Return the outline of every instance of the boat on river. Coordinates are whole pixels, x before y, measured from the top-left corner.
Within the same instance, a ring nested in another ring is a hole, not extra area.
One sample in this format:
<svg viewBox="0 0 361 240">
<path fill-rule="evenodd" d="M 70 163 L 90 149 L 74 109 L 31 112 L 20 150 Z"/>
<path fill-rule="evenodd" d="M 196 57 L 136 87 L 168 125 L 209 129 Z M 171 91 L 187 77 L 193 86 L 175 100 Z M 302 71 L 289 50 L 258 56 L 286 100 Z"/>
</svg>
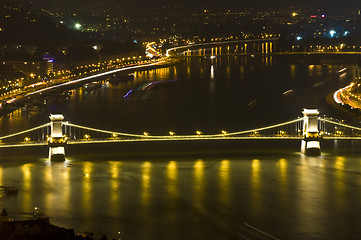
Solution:
<svg viewBox="0 0 361 240">
<path fill-rule="evenodd" d="M 0 188 L 4 189 L 5 193 L 8 195 L 17 195 L 18 190 L 17 189 L 15 186 L 0 186 Z"/>
<path fill-rule="evenodd" d="M 9 195 L 17 195 L 18 191 L 16 187 L 14 186 L 9 186 L 5 187 L 5 193 Z"/>
<path fill-rule="evenodd" d="M 90 82 L 92 83 L 88 83 L 83 86 L 83 87 L 85 91 L 89 91 L 97 89 L 101 87 L 102 85 L 102 83 L 100 82 Z"/>
<path fill-rule="evenodd" d="M 35 219 L 40 220 L 42 220 L 49 221 L 49 216 L 46 215 L 44 211 L 40 208 L 39 207 L 35 207 L 34 210 L 34 214 L 33 214 Z"/>
<path fill-rule="evenodd" d="M 134 74 L 116 74 L 118 75 L 114 75 L 109 79 L 109 83 L 114 84 L 112 85 L 117 85 L 119 83 L 126 83 L 130 81 L 134 80 Z"/>
</svg>

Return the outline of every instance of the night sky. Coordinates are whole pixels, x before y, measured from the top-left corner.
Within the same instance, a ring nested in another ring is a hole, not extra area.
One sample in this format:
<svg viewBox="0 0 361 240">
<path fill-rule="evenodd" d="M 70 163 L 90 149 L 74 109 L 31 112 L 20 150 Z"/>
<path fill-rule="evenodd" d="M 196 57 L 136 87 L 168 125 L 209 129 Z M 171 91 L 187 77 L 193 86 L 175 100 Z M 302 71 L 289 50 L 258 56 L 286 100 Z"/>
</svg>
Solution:
<svg viewBox="0 0 361 240">
<path fill-rule="evenodd" d="M 235 9 L 247 9 L 252 8 L 262 10 L 283 10 L 303 8 L 310 8 L 328 10 L 334 10 L 338 12 L 340 10 L 356 10 L 361 9 L 361 0 L 30 0 L 0 0 L 0 5 L 8 3 L 22 3 L 19 5 L 24 5 L 31 2 L 38 6 L 51 9 L 56 8 L 77 9 L 92 10 L 96 9 L 99 11 L 118 11 L 123 12 L 127 10 L 146 10 L 153 7 L 164 6 L 181 6 L 190 9 L 197 9 L 205 7 L 217 7 Z"/>
<path fill-rule="evenodd" d="M 189 8 L 195 8 L 211 6 L 216 6 L 230 8 L 237 8 L 241 9 L 244 8 L 267 9 L 288 9 L 293 7 L 298 8 L 307 8 L 311 7 L 321 9 L 335 9 L 333 10 L 345 9 L 354 10 L 361 9 L 361 0 L 147 0 L 73 0 L 32 0 L 31 2 L 42 6 L 46 6 L 50 5 L 59 7 L 64 6 L 69 8 L 74 7 L 80 8 L 82 7 L 86 8 L 91 5 L 103 6 L 109 9 L 119 8 L 146 9 L 154 6 L 167 5 L 174 5 L 183 6 Z M 7 2 L 19 2 L 23 3 L 30 2 L 27 0 L 0 0 L 0 4 Z"/>
<path fill-rule="evenodd" d="M 126 0 L 104 0 L 105 2 L 116 5 L 123 4 L 129 7 L 137 7 L 146 5 L 178 5 L 190 7 L 193 6 L 222 6 L 242 8 L 244 7 L 249 8 L 249 7 L 260 8 L 281 8 L 283 9 L 291 7 L 306 7 L 329 8 L 354 8 L 361 7 L 361 0 L 247 0 L 249 1 L 241 0 L 176 0 L 152 0 L 147 3 L 143 0 L 134 0 L 130 1 Z"/>
</svg>

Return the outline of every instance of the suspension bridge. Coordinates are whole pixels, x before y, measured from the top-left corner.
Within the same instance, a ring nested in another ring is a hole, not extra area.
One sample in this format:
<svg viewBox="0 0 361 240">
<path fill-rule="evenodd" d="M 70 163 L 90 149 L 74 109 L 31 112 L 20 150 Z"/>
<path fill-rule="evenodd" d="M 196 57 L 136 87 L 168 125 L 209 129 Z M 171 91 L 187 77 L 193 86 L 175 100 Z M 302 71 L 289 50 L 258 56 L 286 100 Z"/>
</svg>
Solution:
<svg viewBox="0 0 361 240">
<path fill-rule="evenodd" d="M 233 132 L 222 131 L 221 133 L 208 135 L 198 131 L 193 135 L 178 135 L 173 132 L 169 132 L 169 135 L 160 135 L 152 136 L 145 132 L 142 134 L 135 134 L 111 131 L 83 126 L 64 121 L 64 116 L 61 114 L 50 114 L 50 122 L 30 129 L 0 137 L 0 148 L 38 146 L 49 146 L 49 160 L 65 160 L 65 149 L 66 145 L 75 144 L 88 144 L 122 142 L 130 142 L 171 141 L 191 141 L 214 140 L 249 140 L 253 139 L 272 140 L 301 140 L 301 152 L 310 155 L 319 155 L 321 152 L 320 141 L 341 139 L 348 140 L 361 140 L 361 127 L 353 126 L 330 118 L 320 117 L 318 109 L 303 109 L 303 116 L 293 120 L 269 126 L 248 130 Z"/>
</svg>

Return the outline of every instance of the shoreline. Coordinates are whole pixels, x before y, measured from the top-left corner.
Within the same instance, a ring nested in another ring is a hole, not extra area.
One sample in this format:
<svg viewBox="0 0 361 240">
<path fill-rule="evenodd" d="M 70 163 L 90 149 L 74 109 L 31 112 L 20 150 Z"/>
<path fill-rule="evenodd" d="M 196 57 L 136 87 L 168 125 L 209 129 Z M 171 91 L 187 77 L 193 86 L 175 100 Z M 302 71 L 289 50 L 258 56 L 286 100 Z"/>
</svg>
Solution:
<svg viewBox="0 0 361 240">
<path fill-rule="evenodd" d="M 351 107 L 350 106 L 346 104 L 342 105 L 335 102 L 333 98 L 335 91 L 333 91 L 326 96 L 325 100 L 327 104 L 340 113 L 343 113 L 353 120 L 359 121 L 361 120 L 361 116 L 358 109 L 351 109 Z"/>
<path fill-rule="evenodd" d="M 205 57 L 207 56 L 182 56 L 169 54 L 181 49 L 198 48 L 204 47 L 207 48 L 217 45 L 234 44 L 245 42 L 252 42 L 275 41 L 279 38 L 272 38 L 268 39 L 252 39 L 232 41 L 203 43 L 191 45 L 179 46 L 167 49 L 167 58 L 157 61 L 134 65 L 135 66 L 125 66 L 107 71 L 76 79 L 64 81 L 58 83 L 35 91 L 26 93 L 22 96 L 13 98 L 11 102 L 0 108 L 0 118 L 4 117 L 23 106 L 34 96 L 38 96 L 44 93 L 48 93 L 54 91 L 59 91 L 63 92 L 81 87 L 85 84 L 94 81 L 104 81 L 106 77 L 122 72 L 126 73 L 130 73 L 141 70 L 148 70 L 166 67 L 190 57 Z M 309 57 L 315 55 L 321 56 L 326 55 L 331 55 L 340 56 L 338 55 L 354 56 L 361 55 L 361 52 L 327 52 L 323 53 L 315 52 L 274 52 L 266 54 L 237 54 L 233 53 L 228 55 L 247 56 L 259 55 L 264 56 L 287 56 L 291 57 L 304 56 Z M 328 105 L 340 112 L 345 113 L 351 118 L 356 118 L 357 120 L 361 120 L 361 115 L 354 112 L 353 109 L 348 109 L 344 106 L 341 106 L 332 99 L 332 93 L 331 93 L 325 97 Z"/>
<path fill-rule="evenodd" d="M 24 106 L 25 103 L 30 100 L 34 97 L 41 95 L 42 93 L 46 93 L 54 91 L 59 91 L 63 92 L 78 88 L 79 88 L 85 84 L 94 81 L 104 81 L 103 77 L 111 76 L 112 74 L 120 72 L 128 73 L 132 73 L 139 70 L 151 70 L 155 69 L 169 66 L 175 64 L 177 60 L 169 60 L 165 60 L 139 65 L 114 69 L 107 72 L 100 73 L 88 76 L 83 78 L 72 80 L 65 82 L 61 82 L 57 84 L 40 89 L 33 92 L 28 93 L 25 95 L 20 97 L 14 101 L 0 108 L 0 118 L 4 117 L 16 110 Z"/>
</svg>

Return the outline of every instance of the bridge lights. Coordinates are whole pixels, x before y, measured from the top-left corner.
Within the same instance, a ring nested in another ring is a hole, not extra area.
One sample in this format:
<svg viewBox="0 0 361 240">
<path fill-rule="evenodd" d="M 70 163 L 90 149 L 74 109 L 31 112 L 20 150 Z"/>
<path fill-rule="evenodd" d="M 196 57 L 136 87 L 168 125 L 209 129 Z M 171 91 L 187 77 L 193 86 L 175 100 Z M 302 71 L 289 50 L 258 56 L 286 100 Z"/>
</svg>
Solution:
<svg viewBox="0 0 361 240">
<path fill-rule="evenodd" d="M 255 131 L 251 133 L 255 136 L 259 135 L 259 132 L 257 131 Z"/>
<path fill-rule="evenodd" d="M 196 131 L 196 133 L 199 137 L 202 133 L 201 131 Z"/>
<path fill-rule="evenodd" d="M 169 134 L 170 136 L 174 136 L 176 134 L 172 131 L 170 131 Z"/>
<path fill-rule="evenodd" d="M 228 132 L 224 130 L 220 131 L 223 132 L 221 133 L 225 135 L 228 134 Z"/>
<path fill-rule="evenodd" d="M 24 141 L 27 143 L 29 143 L 31 139 L 29 137 L 25 137 Z"/>
<path fill-rule="evenodd" d="M 343 132 L 339 130 L 337 130 L 336 133 L 336 135 L 343 135 Z"/>
<path fill-rule="evenodd" d="M 286 132 L 285 131 L 281 130 L 280 129 L 279 134 L 282 136 L 286 134 Z"/>
<path fill-rule="evenodd" d="M 113 133 L 112 136 L 115 140 L 118 136 L 117 134 Z"/>
<path fill-rule="evenodd" d="M 80 29 L 82 25 L 78 23 L 75 23 L 74 28 L 75 26 L 75 29 L 79 30 Z"/>
<path fill-rule="evenodd" d="M 91 136 L 87 134 L 85 134 L 84 137 L 86 140 L 89 140 Z"/>
<path fill-rule="evenodd" d="M 143 135 L 145 136 L 149 136 L 149 133 L 148 132 L 144 132 Z"/>
</svg>

